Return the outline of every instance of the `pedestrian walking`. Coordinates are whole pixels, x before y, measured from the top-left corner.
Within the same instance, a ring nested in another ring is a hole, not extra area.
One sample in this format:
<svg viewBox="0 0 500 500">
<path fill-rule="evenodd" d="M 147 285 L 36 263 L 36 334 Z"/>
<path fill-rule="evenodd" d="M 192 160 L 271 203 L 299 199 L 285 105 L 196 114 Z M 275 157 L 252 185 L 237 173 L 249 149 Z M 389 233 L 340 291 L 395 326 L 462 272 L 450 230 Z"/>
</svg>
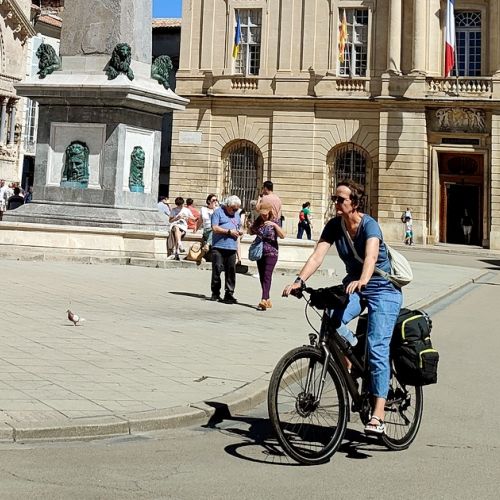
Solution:
<svg viewBox="0 0 500 500">
<path fill-rule="evenodd" d="M 297 239 L 302 239 L 304 231 L 305 232 L 308 240 L 311 240 L 311 232 L 310 209 L 310 202 L 305 202 L 302 206 L 302 208 L 299 214 L 298 230 L 297 235 Z"/>
<path fill-rule="evenodd" d="M 212 217 L 212 260 L 211 297 L 211 301 L 221 301 L 228 304 L 234 304 L 238 302 L 234 296 L 236 280 L 236 269 L 237 243 L 238 237 L 243 234 L 240 217 L 238 211 L 241 206 L 241 200 L 236 196 L 229 196 L 223 205 L 214 211 Z M 221 274 L 223 271 L 225 275 L 225 291 L 224 298 L 221 300 Z"/>
<path fill-rule="evenodd" d="M 367 340 L 371 385 L 370 390 L 373 398 L 371 417 L 365 427 L 365 433 L 380 435 L 384 433 L 385 403 L 389 389 L 390 371 L 389 349 L 393 331 L 402 303 L 402 292 L 392 282 L 376 272 L 377 268 L 390 274 L 391 266 L 387 250 L 379 224 L 370 216 L 361 212 L 360 207 L 364 193 L 361 187 L 351 180 L 339 182 L 334 199 L 337 216 L 326 224 L 314 251 L 300 272 L 295 282 L 284 289 L 283 295 L 287 296 L 295 290 L 301 288 L 305 281 L 317 271 L 333 243 L 346 267 L 347 274 L 343 280 L 349 299 L 344 309 L 335 309 L 339 326 L 336 331 L 353 346 L 357 344 L 357 338 L 348 327 L 349 322 L 359 316 L 364 308 L 368 308 L 368 321 Z M 363 262 L 359 262 L 355 257 L 351 247 L 355 248 L 357 254 L 362 258 Z"/>
<path fill-rule="evenodd" d="M 464 240 L 466 244 L 470 244 L 471 240 L 471 235 L 472 231 L 473 221 L 467 209 L 466 210 L 465 208 L 463 217 L 461 219 L 461 225 L 464 237 Z"/>
<path fill-rule="evenodd" d="M 412 246 L 413 244 L 413 230 L 412 219 L 408 217 L 406 217 L 405 222 L 405 236 L 404 243 L 407 245 Z"/>
<path fill-rule="evenodd" d="M 282 222 L 282 204 L 281 200 L 273 191 L 274 187 L 273 182 L 268 180 L 263 183 L 263 186 L 256 205 L 256 210 L 259 211 L 261 205 L 265 203 L 271 205 L 273 213 L 273 219 L 277 219 L 280 220 L 280 225 Z"/>
<path fill-rule="evenodd" d="M 285 233 L 280 225 L 280 220 L 275 218 L 270 204 L 262 203 L 259 210 L 259 216 L 251 227 L 249 231 L 262 241 L 263 246 L 262 257 L 257 262 L 257 264 L 262 291 L 261 300 L 258 305 L 258 309 L 264 311 L 272 307 L 272 303 L 270 297 L 270 292 L 273 272 L 278 260 L 279 252 L 278 238 L 284 239 Z"/>
<path fill-rule="evenodd" d="M 204 256 L 207 261 L 211 260 L 212 230 L 212 223 L 211 219 L 215 209 L 219 207 L 218 199 L 216 195 L 212 193 L 207 196 L 206 202 L 206 206 L 201 208 L 202 228 L 202 245 L 204 252 Z"/>
<path fill-rule="evenodd" d="M 404 211 L 401 216 L 401 220 L 404 224 L 408 218 L 412 221 L 413 217 L 412 216 L 412 212 L 410 207 L 407 207 L 405 211 Z"/>
</svg>

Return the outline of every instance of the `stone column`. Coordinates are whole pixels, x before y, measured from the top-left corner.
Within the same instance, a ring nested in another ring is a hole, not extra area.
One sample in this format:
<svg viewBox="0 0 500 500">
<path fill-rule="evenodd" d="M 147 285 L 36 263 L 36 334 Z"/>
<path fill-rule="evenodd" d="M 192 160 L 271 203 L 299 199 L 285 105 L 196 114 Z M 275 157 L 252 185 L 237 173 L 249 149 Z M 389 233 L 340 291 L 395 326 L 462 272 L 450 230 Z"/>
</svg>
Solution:
<svg viewBox="0 0 500 500">
<path fill-rule="evenodd" d="M 131 46 L 133 59 L 146 64 L 151 65 L 152 41 L 151 33 L 152 17 L 152 9 L 151 0 L 87 0 L 83 2 L 74 1 L 66 3 L 63 16 L 63 29 L 61 35 L 60 56 L 87 56 L 104 55 L 108 57 L 118 43 L 126 42 Z"/>
<path fill-rule="evenodd" d="M 7 122 L 7 104 L 8 100 L 5 96 L 1 100 L 2 106 L 1 104 L 0 126 L 0 143 L 3 143 L 4 139 Z"/>
<path fill-rule="evenodd" d="M 401 0 L 391 0 L 390 3 L 389 26 L 388 51 L 388 60 L 387 71 L 394 74 L 401 74 L 401 47 L 402 25 L 402 4 Z"/>
<path fill-rule="evenodd" d="M 292 54 L 292 45 L 293 31 L 291 27 L 293 23 L 293 16 L 294 12 L 293 7 L 293 0 L 283 0 L 281 13 L 281 23 L 279 27 L 279 41 L 278 64 L 278 71 L 287 72 L 291 71 L 292 61 L 291 62 Z"/>
<path fill-rule="evenodd" d="M 498 2 L 490 2 L 489 11 L 489 49 L 490 53 L 489 68 L 489 73 L 497 78 L 500 76 L 500 36 L 498 28 L 500 24 L 500 7 Z"/>
<path fill-rule="evenodd" d="M 13 145 L 14 144 L 15 134 L 16 114 L 17 104 L 17 100 L 13 100 L 11 105 L 10 112 L 11 118 L 9 135 L 8 139 L 8 143 L 9 145 Z"/>
<path fill-rule="evenodd" d="M 414 21 L 413 26 L 414 30 L 413 43 L 413 64 L 412 73 L 417 74 L 425 74 L 426 54 L 426 20 L 427 10 L 424 6 L 423 8 L 421 0 L 413 0 L 413 11 Z"/>
</svg>

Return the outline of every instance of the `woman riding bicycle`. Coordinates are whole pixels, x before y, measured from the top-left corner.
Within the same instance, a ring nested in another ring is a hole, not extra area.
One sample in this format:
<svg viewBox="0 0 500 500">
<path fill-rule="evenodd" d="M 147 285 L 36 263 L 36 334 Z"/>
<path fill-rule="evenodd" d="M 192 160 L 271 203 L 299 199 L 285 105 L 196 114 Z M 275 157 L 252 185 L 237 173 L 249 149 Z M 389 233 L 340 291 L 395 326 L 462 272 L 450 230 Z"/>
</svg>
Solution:
<svg viewBox="0 0 500 500">
<path fill-rule="evenodd" d="M 385 414 L 384 407 L 389 389 L 390 373 L 390 343 L 393 331 L 402 303 L 402 291 L 385 278 L 375 273 L 375 267 L 390 273 L 390 264 L 379 224 L 370 216 L 359 211 L 362 198 L 364 193 L 361 187 L 351 180 L 339 182 L 334 198 L 337 215 L 326 224 L 314 251 L 305 264 L 294 283 L 284 289 L 283 296 L 287 296 L 302 285 L 321 265 L 331 246 L 335 244 L 339 255 L 346 267 L 347 275 L 343 281 L 350 299 L 344 309 L 335 311 L 335 315 L 339 321 L 338 333 L 354 346 L 358 340 L 347 326 L 350 321 L 359 316 L 366 304 L 368 312 L 367 342 L 371 382 L 370 392 L 373 398 L 373 408 L 371 418 L 365 427 L 365 433 L 379 435 L 385 432 L 384 418 Z M 363 263 L 357 260 L 351 248 L 351 241 Z"/>
</svg>

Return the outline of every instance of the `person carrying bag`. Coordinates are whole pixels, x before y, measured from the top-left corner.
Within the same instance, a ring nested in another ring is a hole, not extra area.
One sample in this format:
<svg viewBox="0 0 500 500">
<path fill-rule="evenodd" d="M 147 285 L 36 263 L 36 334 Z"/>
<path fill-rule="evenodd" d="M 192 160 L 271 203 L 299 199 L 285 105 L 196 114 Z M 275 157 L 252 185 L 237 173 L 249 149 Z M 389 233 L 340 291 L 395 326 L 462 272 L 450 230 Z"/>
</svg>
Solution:
<svg viewBox="0 0 500 500">
<path fill-rule="evenodd" d="M 249 250 L 249 259 L 257 261 L 257 264 L 262 291 L 261 300 L 256 308 L 262 311 L 271 308 L 270 291 L 273 272 L 278 260 L 279 247 L 278 242 L 278 238 L 284 239 L 285 234 L 279 223 L 279 219 L 273 219 L 272 205 L 266 203 L 262 203 L 259 208 L 259 216 L 250 229 L 250 234 L 255 234 L 256 237 Z"/>
</svg>

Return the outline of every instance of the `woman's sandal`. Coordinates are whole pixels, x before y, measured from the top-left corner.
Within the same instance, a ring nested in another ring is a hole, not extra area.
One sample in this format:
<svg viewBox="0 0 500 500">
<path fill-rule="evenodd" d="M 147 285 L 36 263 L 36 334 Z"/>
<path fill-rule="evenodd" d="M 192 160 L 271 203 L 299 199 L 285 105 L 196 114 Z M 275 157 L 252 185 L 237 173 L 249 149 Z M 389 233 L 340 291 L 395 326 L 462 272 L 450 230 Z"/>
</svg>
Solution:
<svg viewBox="0 0 500 500">
<path fill-rule="evenodd" d="M 258 303 L 257 309 L 261 311 L 265 311 L 268 307 L 267 302 L 265 299 L 262 299 L 259 304 Z"/>
<path fill-rule="evenodd" d="M 385 426 L 384 421 L 379 417 L 375 415 L 371 416 L 370 420 L 366 425 L 364 429 L 365 434 L 370 435 L 374 435 L 379 436 L 384 434 L 385 432 Z M 371 423 L 372 420 L 375 420 L 379 423 L 375 424 Z"/>
</svg>

